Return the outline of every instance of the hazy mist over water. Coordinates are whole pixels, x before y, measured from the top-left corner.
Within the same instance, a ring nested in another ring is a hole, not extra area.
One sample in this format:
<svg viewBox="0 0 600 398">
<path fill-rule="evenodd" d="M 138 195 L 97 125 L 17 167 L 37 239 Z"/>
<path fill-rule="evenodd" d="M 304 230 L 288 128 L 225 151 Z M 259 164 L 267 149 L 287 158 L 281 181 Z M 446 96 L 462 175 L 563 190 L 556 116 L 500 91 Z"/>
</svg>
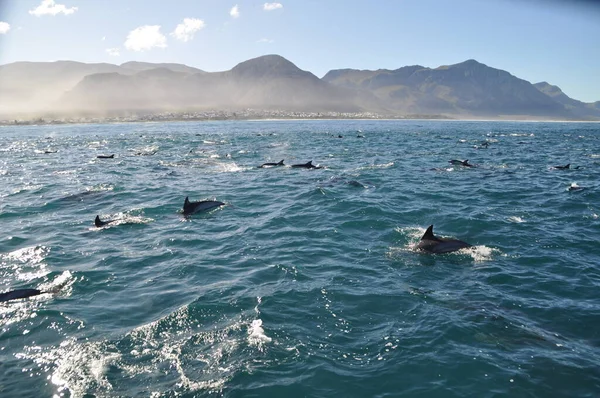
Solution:
<svg viewBox="0 0 600 398">
<path fill-rule="evenodd" d="M 101 124 L 0 127 L 0 291 L 30 287 L 59 292 L 0 304 L 0 396 L 15 396 L 291 397 L 370 396 L 447 397 L 527 396 L 532 397 L 596 396 L 600 388 L 600 305 L 596 297 L 600 283 L 600 194 L 600 124 L 589 123 L 394 121 L 332 120 Z M 413 248 L 430 223 L 436 235 L 459 238 L 475 246 L 460 252 L 436 256 L 417 252 Z M 180 212 L 186 195 L 192 200 L 218 199 L 227 205 L 186 219 Z M 310 161 L 324 168 L 309 170 L 289 167 Z M 466 159 L 477 167 L 470 168 L 449 164 L 451 159 Z M 257 168 L 263 163 L 283 160 L 285 167 Z M 115 222 L 96 229 L 94 216 Z M 114 153 L 114 159 L 96 158 Z"/>
<path fill-rule="evenodd" d="M 182 64 L 129 62 L 118 65 L 103 63 L 92 64 L 69 61 L 43 62 L 19 62 L 0 66 L 0 124 L 60 123 L 82 121 L 107 122 L 109 118 L 126 118 L 119 121 L 166 120 L 212 120 L 216 112 L 220 119 L 249 119 L 248 112 L 256 113 L 263 119 L 274 111 L 281 118 L 289 117 L 296 112 L 304 118 L 319 118 L 324 114 L 339 113 L 334 117 L 389 118 L 529 120 L 600 120 L 600 102 L 585 103 L 569 97 L 558 87 L 547 82 L 530 83 L 504 71 L 471 59 L 455 64 L 431 68 L 418 65 L 406 66 L 393 70 L 380 69 L 370 70 L 334 69 L 320 79 L 310 72 L 302 70 L 280 55 L 270 54 L 243 61 L 226 71 L 209 73 Z"/>
</svg>

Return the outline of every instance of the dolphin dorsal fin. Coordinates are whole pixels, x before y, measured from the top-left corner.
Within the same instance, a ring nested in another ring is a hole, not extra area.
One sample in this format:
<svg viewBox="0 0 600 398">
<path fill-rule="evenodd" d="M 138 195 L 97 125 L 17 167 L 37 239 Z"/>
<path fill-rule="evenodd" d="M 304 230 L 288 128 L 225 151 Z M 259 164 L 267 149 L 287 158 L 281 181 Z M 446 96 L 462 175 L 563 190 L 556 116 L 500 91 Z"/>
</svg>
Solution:
<svg viewBox="0 0 600 398">
<path fill-rule="evenodd" d="M 99 217 L 99 215 L 97 215 L 94 222 L 96 227 L 98 227 L 102 226 L 102 223 Z"/>
<path fill-rule="evenodd" d="M 568 169 L 570 168 L 570 163 L 566 165 L 565 168 Z"/>
<path fill-rule="evenodd" d="M 312 166 L 312 160 L 308 162 L 307 161 L 306 165 L 311 166 Z"/>
<path fill-rule="evenodd" d="M 186 196 L 185 200 L 184 201 L 184 205 L 189 203 L 189 197 Z"/>
<path fill-rule="evenodd" d="M 435 240 L 435 236 L 433 234 L 433 225 L 430 225 L 427 229 L 423 236 L 422 236 L 421 240 Z"/>
<path fill-rule="evenodd" d="M 284 160 L 280 160 L 282 161 L 278 162 L 278 165 L 284 165 Z"/>
</svg>

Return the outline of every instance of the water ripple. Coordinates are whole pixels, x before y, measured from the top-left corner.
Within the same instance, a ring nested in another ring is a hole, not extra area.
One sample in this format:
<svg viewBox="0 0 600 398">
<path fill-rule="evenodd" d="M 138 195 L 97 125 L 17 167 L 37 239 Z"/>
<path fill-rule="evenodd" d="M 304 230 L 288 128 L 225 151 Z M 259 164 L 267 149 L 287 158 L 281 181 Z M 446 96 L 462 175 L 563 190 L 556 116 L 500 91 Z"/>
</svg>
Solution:
<svg viewBox="0 0 600 398">
<path fill-rule="evenodd" d="M 2 289 L 37 288 L 46 293 L 0 306 L 0 391 L 8 396 L 265 396 L 594 396 L 600 383 L 597 291 L 600 284 L 598 240 L 598 129 L 595 123 L 557 123 L 339 120 L 333 121 L 209 122 L 9 127 L 0 135 L 0 226 L 0 282 Z M 415 252 L 414 247 L 430 223 L 441 236 L 452 236 L 475 245 L 470 249 L 439 256 Z M 181 213 L 184 198 L 215 198 L 227 204 L 217 210 L 184 218 Z M 260 164 L 283 159 L 286 165 L 311 161 L 324 169 L 257 168 Z M 450 159 L 469 159 L 474 168 L 448 164 Z M 115 222 L 96 229 L 94 216 Z M 97 159 L 97 155 L 115 153 L 114 159 Z M 572 169 L 553 168 L 570 163 Z M 568 191 L 575 184 L 586 189 Z"/>
</svg>

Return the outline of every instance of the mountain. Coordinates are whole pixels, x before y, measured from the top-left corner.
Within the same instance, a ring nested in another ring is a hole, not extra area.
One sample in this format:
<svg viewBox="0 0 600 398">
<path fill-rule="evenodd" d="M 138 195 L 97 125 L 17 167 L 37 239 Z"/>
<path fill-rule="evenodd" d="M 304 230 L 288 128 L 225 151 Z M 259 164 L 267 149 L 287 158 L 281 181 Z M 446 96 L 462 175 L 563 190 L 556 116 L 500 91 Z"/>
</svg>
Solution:
<svg viewBox="0 0 600 398">
<path fill-rule="evenodd" d="M 185 84 L 189 74 L 181 72 L 177 72 L 164 68 L 158 68 L 141 71 L 132 75 L 125 75 L 117 72 L 92 74 L 85 77 L 71 90 L 67 91 L 61 98 L 57 105 L 57 110 L 67 113 L 71 111 L 80 112 L 88 114 L 108 114 L 112 112 L 121 112 L 125 113 L 132 112 L 175 110 L 183 103 L 181 99 L 189 86 Z"/>
<path fill-rule="evenodd" d="M 326 111 L 357 112 L 362 110 L 359 99 L 354 91 L 336 87 L 297 67 L 292 63 L 279 55 L 267 55 L 242 62 L 229 71 L 210 73 L 206 72 L 190 73 L 178 72 L 162 67 L 150 69 L 144 64 L 126 65 L 127 68 L 141 70 L 134 74 L 106 73 L 87 76 L 61 98 L 60 105 L 62 110 L 73 109 L 82 112 L 108 113 L 121 112 L 201 110 L 216 109 L 242 109 L 247 108 L 284 110 L 291 111 Z"/>
<path fill-rule="evenodd" d="M 71 61 L 56 61 L 54 62 L 18 62 L 0 66 L 0 114 L 45 112 L 55 110 L 62 107 L 57 105 L 66 92 L 70 90 L 90 76 L 115 73 L 126 76 L 130 76 L 140 72 L 157 68 L 162 68 L 177 72 L 196 73 L 205 73 L 198 69 L 179 64 L 155 64 L 135 62 L 129 62 L 119 66 L 105 63 L 89 64 Z"/>
<path fill-rule="evenodd" d="M 321 79 L 278 55 L 266 55 L 242 62 L 225 72 L 208 72 L 181 64 L 167 63 L 127 62 L 120 65 L 104 64 L 88 64 L 70 61 L 44 62 L 21 62 L 0 66 L 0 116 L 11 118 L 25 113 L 38 116 L 57 113 L 64 115 L 105 115 L 114 114 L 219 110 L 235 111 L 243 109 L 318 112 L 370 112 L 389 117 L 401 117 L 407 115 L 445 115 L 451 117 L 522 118 L 539 118 L 600 120 L 600 102 L 589 104 L 569 98 L 557 87 L 544 82 L 534 85 L 505 71 L 493 68 L 474 60 L 432 68 L 416 65 L 394 69 L 365 70 L 343 69 L 330 71 Z"/>
<path fill-rule="evenodd" d="M 121 64 L 120 67 L 123 69 L 128 69 L 136 72 L 154 69 L 158 68 L 162 68 L 170 70 L 174 72 L 193 73 L 207 73 L 199 69 L 187 66 L 182 64 L 172 63 L 153 63 L 143 62 L 132 61 Z"/>
<path fill-rule="evenodd" d="M 535 83 L 534 85 L 539 91 L 545 94 L 557 102 L 561 104 L 574 115 L 579 118 L 589 119 L 600 118 L 600 101 L 593 103 L 586 103 L 570 98 L 558 87 L 545 82 Z"/>
<path fill-rule="evenodd" d="M 304 71 L 283 57 L 276 55 L 268 55 L 249 60 L 238 64 L 225 75 L 231 86 L 233 95 L 230 101 L 238 107 L 276 109 L 303 111 L 324 111 L 357 112 L 362 110 L 359 99 L 354 91 L 336 87 L 320 79 L 310 72 Z"/>
<path fill-rule="evenodd" d="M 389 104 L 392 108 L 409 113 L 429 114 L 433 113 L 497 117 L 519 115 L 566 117 L 572 116 L 563 106 L 537 89 L 530 83 L 516 77 L 505 71 L 489 67 L 474 60 L 469 60 L 462 63 L 430 69 L 418 65 L 405 67 L 394 70 L 358 71 L 349 69 L 328 72 L 322 79 L 341 87 L 354 88 L 367 91 Z"/>
<path fill-rule="evenodd" d="M 0 114 L 17 111 L 24 108 L 36 110 L 45 109 L 58 100 L 65 91 L 71 88 L 88 75 L 96 73 L 105 73 L 119 70 L 119 66 L 108 64 L 88 64 L 70 61 L 57 61 L 55 62 L 19 62 L 0 66 Z"/>
</svg>

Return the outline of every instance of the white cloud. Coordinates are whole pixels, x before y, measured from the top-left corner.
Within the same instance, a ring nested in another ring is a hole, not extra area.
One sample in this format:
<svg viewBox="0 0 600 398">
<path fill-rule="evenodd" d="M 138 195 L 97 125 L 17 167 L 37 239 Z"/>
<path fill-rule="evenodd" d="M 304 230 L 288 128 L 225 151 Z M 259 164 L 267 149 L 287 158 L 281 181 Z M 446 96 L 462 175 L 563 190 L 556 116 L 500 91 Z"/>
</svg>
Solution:
<svg viewBox="0 0 600 398">
<path fill-rule="evenodd" d="M 231 8 L 230 13 L 231 17 L 236 18 L 238 18 L 240 15 L 239 8 L 237 4 L 235 6 Z"/>
<path fill-rule="evenodd" d="M 78 10 L 78 7 L 74 7 L 68 8 L 62 4 L 56 4 L 54 0 L 42 0 L 41 4 L 36 8 L 28 11 L 29 13 L 38 17 L 45 15 L 56 15 L 61 13 L 65 15 L 69 15 L 73 13 Z"/>
<path fill-rule="evenodd" d="M 256 42 L 259 43 L 273 43 L 274 41 L 275 40 L 265 38 L 261 38 L 261 39 Z"/>
<path fill-rule="evenodd" d="M 266 11 L 270 11 L 283 8 L 283 5 L 280 3 L 264 3 L 263 8 Z"/>
<path fill-rule="evenodd" d="M 194 33 L 204 28 L 205 24 L 203 20 L 198 19 L 194 18 L 184 18 L 183 23 L 178 24 L 175 30 L 170 35 L 180 40 L 185 42 L 194 38 Z"/>
<path fill-rule="evenodd" d="M 101 39 L 101 41 L 105 41 L 106 40 L 106 36 L 103 36 Z"/>
<path fill-rule="evenodd" d="M 118 48 L 108 48 L 105 50 L 108 55 L 113 56 L 120 56 L 120 49 Z"/>
<path fill-rule="evenodd" d="M 6 22 L 0 21 L 0 34 L 6 34 L 10 29 L 10 24 L 9 24 Z"/>
<path fill-rule="evenodd" d="M 160 25 L 144 25 L 133 30 L 128 34 L 126 42 L 124 44 L 127 49 L 134 51 L 142 51 L 149 50 L 155 47 L 163 48 L 167 47 L 166 38 L 160 31 Z"/>
</svg>

